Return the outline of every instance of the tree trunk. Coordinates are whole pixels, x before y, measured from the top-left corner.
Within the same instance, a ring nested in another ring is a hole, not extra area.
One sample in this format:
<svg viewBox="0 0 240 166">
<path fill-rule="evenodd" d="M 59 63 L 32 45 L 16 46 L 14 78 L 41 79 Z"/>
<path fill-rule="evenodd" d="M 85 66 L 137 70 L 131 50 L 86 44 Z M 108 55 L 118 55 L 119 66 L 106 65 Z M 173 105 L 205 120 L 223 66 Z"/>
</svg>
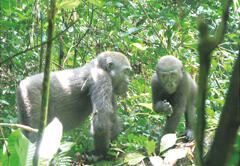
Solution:
<svg viewBox="0 0 240 166">
<path fill-rule="evenodd" d="M 48 106 L 49 97 L 50 83 L 50 75 L 52 58 L 53 40 L 52 41 L 54 30 L 55 22 L 56 4 L 56 0 L 51 0 L 51 8 L 48 12 L 48 40 L 47 47 L 46 62 L 45 66 L 43 82 L 42 100 L 42 108 L 41 117 L 40 126 L 38 134 L 38 140 L 33 163 L 34 166 L 38 166 L 39 165 L 38 158 L 38 153 L 40 146 L 40 141 L 41 141 L 44 130 L 47 124 Z"/>
<path fill-rule="evenodd" d="M 214 140 L 210 150 L 207 155 L 204 166 L 224 166 L 231 155 L 234 142 L 235 142 L 237 136 L 237 132 L 240 126 L 240 102 L 239 104 L 240 98 L 240 65 L 240 55 L 239 55 L 236 61 L 232 75 L 229 89 L 225 104 L 223 108 L 223 112 L 222 112 L 219 125 L 216 131 Z"/>
</svg>

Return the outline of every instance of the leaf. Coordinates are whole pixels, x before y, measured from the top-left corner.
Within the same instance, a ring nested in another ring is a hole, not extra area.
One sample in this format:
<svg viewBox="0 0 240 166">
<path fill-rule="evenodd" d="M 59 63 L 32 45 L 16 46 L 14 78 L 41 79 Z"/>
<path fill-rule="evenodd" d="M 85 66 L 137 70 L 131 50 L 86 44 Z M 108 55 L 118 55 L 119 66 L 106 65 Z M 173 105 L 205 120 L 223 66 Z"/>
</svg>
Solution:
<svg viewBox="0 0 240 166">
<path fill-rule="evenodd" d="M 129 2 L 134 9 L 138 8 L 137 7 L 137 4 L 131 1 L 129 1 Z"/>
<path fill-rule="evenodd" d="M 138 105 L 142 106 L 151 110 L 152 110 L 152 104 L 148 103 L 139 103 Z"/>
<path fill-rule="evenodd" d="M 156 119 L 160 119 L 161 116 L 157 114 L 158 115 L 151 115 L 152 118 Z"/>
<path fill-rule="evenodd" d="M 185 47 L 190 48 L 196 51 L 199 50 L 197 49 L 198 47 L 197 43 L 187 43 L 186 42 Z"/>
<path fill-rule="evenodd" d="M 35 146 L 18 130 L 14 131 L 9 138 L 9 142 L 8 148 L 13 150 L 12 146 L 14 146 L 14 150 L 15 150 L 17 155 L 19 158 L 19 165 L 24 165 L 28 166 L 32 165 L 32 161 L 34 154 L 35 150 Z M 14 156 L 12 159 L 14 160 Z M 17 156 L 15 155 L 14 155 L 15 157 Z"/>
<path fill-rule="evenodd" d="M 63 0 L 60 4 L 59 8 L 60 6 L 60 8 L 69 9 L 69 10 L 77 7 L 81 2 L 80 0 Z"/>
<path fill-rule="evenodd" d="M 62 152 L 66 152 L 70 150 L 75 144 L 74 142 L 65 142 L 61 144 L 59 148 L 60 148 Z"/>
<path fill-rule="evenodd" d="M 130 165 L 135 165 L 141 162 L 145 157 L 145 156 L 139 153 L 129 153 L 125 158 L 125 162 L 126 162 Z"/>
<path fill-rule="evenodd" d="M 7 105 L 10 105 L 7 101 L 3 100 L 0 99 L 0 103 Z"/>
<path fill-rule="evenodd" d="M 114 5 L 117 7 L 119 7 L 119 8 L 124 6 L 122 3 L 118 2 L 117 1 Z"/>
<path fill-rule="evenodd" d="M 8 146 L 7 144 L 8 152 L 12 155 L 9 157 L 9 161 L 7 161 L 8 158 L 6 154 L 8 153 L 3 154 L 3 156 L 5 156 L 3 161 L 3 165 L 8 165 L 6 162 L 6 161 L 10 163 L 10 165 L 19 165 L 30 166 L 32 165 L 32 161 L 34 154 L 35 150 L 35 146 L 18 130 L 14 130 L 8 138 Z M 5 152 L 7 152 L 6 150 Z"/>
<path fill-rule="evenodd" d="M 150 161 L 153 166 L 162 166 L 163 162 L 163 159 L 158 156 L 153 156 L 149 157 Z"/>
<path fill-rule="evenodd" d="M 145 50 L 149 47 L 145 46 L 143 46 L 139 43 L 133 43 L 132 45 L 138 48 L 139 49 L 144 51 Z"/>
<path fill-rule="evenodd" d="M 133 27 L 128 29 L 128 33 L 131 34 L 141 29 L 142 28 Z"/>
<path fill-rule="evenodd" d="M 210 117 L 215 117 L 215 113 L 212 109 L 207 107 L 206 110 L 207 115 L 212 116 Z"/>
<path fill-rule="evenodd" d="M 89 2 L 100 7 L 101 7 L 106 3 L 104 1 L 100 0 L 89 0 Z"/>
<path fill-rule="evenodd" d="M 120 37 L 124 37 L 128 36 L 128 33 L 126 32 L 118 32 L 118 33 Z"/>
<path fill-rule="evenodd" d="M 39 157 L 42 164 L 47 165 L 49 163 L 53 156 L 57 151 L 60 145 L 61 137 L 62 137 L 63 127 L 60 121 L 55 117 L 52 121 L 52 122 L 48 124 L 48 125 L 45 129 L 42 140 L 40 144 L 39 153 Z"/>
<path fill-rule="evenodd" d="M 155 151 L 156 145 L 155 141 L 153 140 L 149 141 L 148 142 L 147 140 L 146 145 L 147 152 L 149 156 Z"/>
<path fill-rule="evenodd" d="M 160 152 L 161 152 L 171 147 L 175 144 L 177 139 L 176 134 L 167 134 L 163 136 L 161 140 Z"/>
<path fill-rule="evenodd" d="M 186 157 L 187 153 L 187 150 L 183 149 L 171 149 L 173 150 L 169 150 L 164 156 L 165 156 L 164 160 L 164 164 L 167 165 L 174 165 L 174 163 L 178 162 L 176 161 L 182 158 Z"/>
</svg>

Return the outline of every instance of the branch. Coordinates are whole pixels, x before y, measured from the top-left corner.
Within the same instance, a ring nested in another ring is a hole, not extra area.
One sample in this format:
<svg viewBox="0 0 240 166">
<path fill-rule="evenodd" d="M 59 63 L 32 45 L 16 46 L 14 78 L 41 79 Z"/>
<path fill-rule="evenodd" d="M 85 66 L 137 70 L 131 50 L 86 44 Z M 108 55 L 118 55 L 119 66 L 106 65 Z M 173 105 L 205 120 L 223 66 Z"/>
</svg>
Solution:
<svg viewBox="0 0 240 166">
<path fill-rule="evenodd" d="M 4 126 L 15 127 L 23 129 L 27 131 L 37 133 L 38 131 L 38 129 L 35 129 L 25 125 L 19 124 L 4 123 L 0 123 L 0 126 Z"/>
<path fill-rule="evenodd" d="M 222 20 L 218 28 L 215 39 L 216 39 L 216 44 L 217 44 L 216 46 L 222 42 L 224 35 L 226 32 L 227 27 L 227 23 L 229 16 L 229 9 L 232 3 L 232 0 L 226 0 L 225 4 L 223 4 L 223 9 Z"/>
</svg>

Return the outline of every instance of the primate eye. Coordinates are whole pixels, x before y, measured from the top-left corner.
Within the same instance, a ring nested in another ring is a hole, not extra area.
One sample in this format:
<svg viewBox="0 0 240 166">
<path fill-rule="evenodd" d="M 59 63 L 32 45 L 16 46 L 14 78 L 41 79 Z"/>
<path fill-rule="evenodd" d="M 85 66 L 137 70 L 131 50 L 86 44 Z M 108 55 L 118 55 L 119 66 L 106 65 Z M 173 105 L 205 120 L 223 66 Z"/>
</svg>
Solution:
<svg viewBox="0 0 240 166">
<path fill-rule="evenodd" d="M 126 75 L 130 75 L 131 72 L 130 69 L 126 68 L 128 69 L 124 69 L 124 74 Z"/>
<path fill-rule="evenodd" d="M 171 72 L 171 79 L 174 81 L 176 81 L 178 76 L 178 73 L 177 72 L 173 72 L 172 74 Z"/>
<path fill-rule="evenodd" d="M 166 73 L 162 73 L 162 78 L 165 79 L 167 75 Z"/>
<path fill-rule="evenodd" d="M 166 73 L 162 73 L 160 77 L 160 78 L 162 81 L 163 82 L 168 82 L 168 78 L 167 80 L 168 76 L 168 74 Z"/>
</svg>

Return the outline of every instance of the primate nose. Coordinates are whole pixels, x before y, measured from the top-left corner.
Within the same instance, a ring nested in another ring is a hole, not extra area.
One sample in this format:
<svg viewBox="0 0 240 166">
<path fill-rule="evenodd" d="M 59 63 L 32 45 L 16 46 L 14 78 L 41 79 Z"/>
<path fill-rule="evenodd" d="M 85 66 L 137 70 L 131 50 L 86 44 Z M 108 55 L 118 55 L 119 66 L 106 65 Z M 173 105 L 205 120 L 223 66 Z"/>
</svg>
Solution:
<svg viewBox="0 0 240 166">
<path fill-rule="evenodd" d="M 130 80 L 128 76 L 125 76 L 125 79 L 124 79 L 127 84 L 130 84 Z"/>
</svg>

